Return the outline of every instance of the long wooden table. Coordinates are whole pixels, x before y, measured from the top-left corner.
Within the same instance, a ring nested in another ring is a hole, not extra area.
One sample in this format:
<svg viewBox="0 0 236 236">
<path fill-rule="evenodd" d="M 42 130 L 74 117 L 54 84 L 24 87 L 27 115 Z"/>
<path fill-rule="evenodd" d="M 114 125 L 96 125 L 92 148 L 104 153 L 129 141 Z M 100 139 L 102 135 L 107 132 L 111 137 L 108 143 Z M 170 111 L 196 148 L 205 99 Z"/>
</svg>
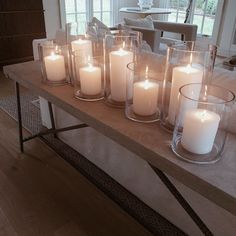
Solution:
<svg viewBox="0 0 236 236">
<path fill-rule="evenodd" d="M 18 64 L 6 66 L 4 68 L 4 72 L 7 76 L 21 85 L 29 89 L 36 94 L 43 97 L 52 103 L 58 106 L 103 134 L 107 136 L 136 154 L 140 157 L 148 162 L 151 166 L 155 167 L 176 179 L 193 190 L 235 215 L 236 215 L 236 135 L 228 134 L 226 145 L 221 160 L 215 164 L 203 165 L 190 164 L 179 159 L 172 153 L 170 146 L 172 135 L 164 130 L 159 123 L 147 124 L 136 123 L 125 118 L 123 109 L 115 109 L 108 106 L 102 101 L 96 102 L 86 102 L 73 98 L 73 88 L 69 85 L 55 87 L 51 87 L 42 83 L 40 67 L 38 62 L 27 62 Z"/>
</svg>

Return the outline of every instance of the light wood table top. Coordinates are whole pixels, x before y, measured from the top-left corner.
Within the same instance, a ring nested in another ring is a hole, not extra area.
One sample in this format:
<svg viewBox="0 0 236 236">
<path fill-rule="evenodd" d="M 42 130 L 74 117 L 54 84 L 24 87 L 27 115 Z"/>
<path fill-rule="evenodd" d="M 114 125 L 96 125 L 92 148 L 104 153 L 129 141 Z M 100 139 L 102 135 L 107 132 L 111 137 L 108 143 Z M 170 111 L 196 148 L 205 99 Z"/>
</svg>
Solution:
<svg viewBox="0 0 236 236">
<path fill-rule="evenodd" d="M 187 186 L 233 214 L 236 215 L 236 135 L 229 134 L 223 154 L 222 159 L 217 163 L 209 165 L 198 165 L 185 162 L 177 158 L 171 151 L 170 146 L 172 135 L 168 133 L 160 127 L 159 123 L 147 124 L 142 124 L 131 121 L 125 118 L 124 111 L 120 109 L 111 108 L 102 101 L 96 102 L 87 102 L 81 101 L 73 97 L 73 88 L 69 85 L 55 87 L 51 87 L 42 83 L 41 72 L 40 67 L 38 62 L 28 62 L 6 66 L 4 68 L 4 72 L 8 77 L 26 87 L 36 94 L 41 96 L 83 121 L 93 128 L 117 142 L 147 161 L 152 165 L 158 168 L 181 182 Z"/>
</svg>

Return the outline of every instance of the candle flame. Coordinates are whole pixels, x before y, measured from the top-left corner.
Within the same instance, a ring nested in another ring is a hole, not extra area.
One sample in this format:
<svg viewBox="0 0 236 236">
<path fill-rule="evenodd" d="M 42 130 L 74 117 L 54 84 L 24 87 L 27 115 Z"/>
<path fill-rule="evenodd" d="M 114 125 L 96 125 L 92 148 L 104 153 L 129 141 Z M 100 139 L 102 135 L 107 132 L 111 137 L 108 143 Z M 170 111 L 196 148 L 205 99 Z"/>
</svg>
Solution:
<svg viewBox="0 0 236 236">
<path fill-rule="evenodd" d="M 124 50 L 125 46 L 125 41 L 123 41 L 122 47 Z"/>
<path fill-rule="evenodd" d="M 52 60 L 56 60 L 58 58 L 56 56 L 58 55 L 54 53 L 56 52 L 52 51 L 50 55 L 50 59 Z"/>
<path fill-rule="evenodd" d="M 203 101 L 207 101 L 207 97 L 208 87 L 209 86 L 205 85 L 205 89 L 203 99 Z"/>
<path fill-rule="evenodd" d="M 193 55 L 191 52 L 190 57 L 190 65 L 192 65 Z"/>
<path fill-rule="evenodd" d="M 88 61 L 89 64 L 91 62 L 91 58 L 89 54 L 87 59 Z"/>
<path fill-rule="evenodd" d="M 145 74 L 146 81 L 148 78 L 148 73 L 149 69 L 148 65 L 146 65 Z"/>
</svg>

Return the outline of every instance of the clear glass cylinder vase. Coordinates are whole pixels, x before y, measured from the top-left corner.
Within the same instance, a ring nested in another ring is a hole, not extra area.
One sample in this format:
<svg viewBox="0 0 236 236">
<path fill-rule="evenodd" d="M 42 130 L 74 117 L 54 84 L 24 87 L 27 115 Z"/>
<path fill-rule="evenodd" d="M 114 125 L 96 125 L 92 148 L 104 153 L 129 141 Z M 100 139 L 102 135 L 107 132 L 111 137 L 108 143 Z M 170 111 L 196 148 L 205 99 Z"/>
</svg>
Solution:
<svg viewBox="0 0 236 236">
<path fill-rule="evenodd" d="M 70 68 L 70 74 L 73 79 L 73 81 L 76 80 L 74 72 L 75 71 L 73 57 L 75 51 L 77 51 L 77 56 L 79 52 L 82 59 L 84 56 L 85 58 L 90 57 L 99 56 L 103 55 L 103 44 L 99 41 L 97 39 L 96 32 L 96 28 L 90 25 L 86 22 L 74 22 L 72 23 L 67 23 L 66 26 L 66 40 L 68 45 L 71 65 Z"/>
<path fill-rule="evenodd" d="M 92 25 L 91 23 L 85 22 L 75 22 L 71 23 L 67 23 L 66 26 L 66 40 L 71 52 L 81 50 L 85 53 L 85 56 L 92 56 L 90 57 L 101 55 L 103 54 L 103 42 L 100 40 L 98 38 L 97 28 L 96 25 Z"/>
<path fill-rule="evenodd" d="M 145 53 L 138 56 L 136 61 L 128 64 L 127 66 L 128 70 L 127 71 L 126 98 L 125 113 L 127 118 L 137 122 L 148 123 L 154 122 L 159 120 L 160 110 L 161 95 L 160 90 L 162 82 L 162 71 L 161 60 L 158 55 L 152 54 L 145 54 Z"/>
<path fill-rule="evenodd" d="M 74 82 L 74 96 L 79 99 L 81 100 L 88 101 L 96 101 L 100 100 L 104 98 L 104 57 L 90 57 L 84 58 L 86 57 L 81 57 L 80 53 L 77 52 L 79 51 L 75 51 L 74 54 L 74 58 L 75 78 L 76 78 Z"/>
<path fill-rule="evenodd" d="M 66 83 L 70 83 L 71 79 L 69 75 L 69 70 L 70 62 L 68 47 L 67 45 L 57 45 L 52 42 L 49 44 L 43 44 L 39 46 L 39 55 L 41 64 L 41 68 L 43 77 L 43 82 L 44 82 L 50 85 L 62 85 Z"/>
<path fill-rule="evenodd" d="M 106 103 L 115 107 L 124 107 L 126 99 L 126 82 L 127 64 L 135 60 L 135 55 L 139 52 L 141 44 L 142 37 L 142 33 L 135 31 L 118 30 L 109 32 L 105 35 L 104 44 L 105 69 L 106 82 L 105 93 L 105 99 Z"/>
<path fill-rule="evenodd" d="M 212 70 L 212 50 L 195 50 L 194 47 L 195 47 L 194 42 L 185 42 L 168 47 L 166 60 L 166 64 L 162 94 L 161 119 L 161 124 L 170 131 L 173 131 L 176 117 L 177 100 L 180 87 L 186 84 L 193 83 L 201 83 L 206 84 L 210 83 L 211 76 Z"/>
<path fill-rule="evenodd" d="M 172 144 L 171 146 L 174 153 L 179 157 L 189 162 L 203 164 L 214 163 L 221 158 L 220 157 L 223 150 L 226 138 L 228 119 L 231 113 L 232 106 L 235 96 L 232 92 L 224 88 L 212 85 L 194 84 L 187 84 L 180 88 L 178 103 L 177 114 L 173 136 Z"/>
</svg>

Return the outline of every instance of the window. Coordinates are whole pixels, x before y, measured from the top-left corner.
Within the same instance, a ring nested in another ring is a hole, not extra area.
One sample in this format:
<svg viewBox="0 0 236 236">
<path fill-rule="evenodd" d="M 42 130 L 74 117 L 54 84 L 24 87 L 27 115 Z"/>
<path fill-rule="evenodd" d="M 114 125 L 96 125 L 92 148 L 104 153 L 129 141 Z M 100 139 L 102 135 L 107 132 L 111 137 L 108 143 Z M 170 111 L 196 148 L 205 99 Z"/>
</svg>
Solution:
<svg viewBox="0 0 236 236">
<path fill-rule="evenodd" d="M 218 5 L 219 0 L 169 0 L 168 2 L 168 6 L 166 6 L 172 10 L 172 15 L 171 13 L 168 17 L 168 21 L 174 22 L 187 23 L 192 23 L 198 25 L 198 34 L 201 35 L 208 36 L 212 36 L 216 17 L 216 15 L 218 8 L 219 3 Z M 189 9 L 189 13 L 188 18 L 186 13 L 188 8 Z"/>
<path fill-rule="evenodd" d="M 60 0 L 61 15 L 62 21 L 62 25 L 65 25 L 65 23 L 74 22 L 82 22 L 89 21 L 93 16 L 97 18 L 102 21 L 102 22 L 108 26 L 112 26 L 114 21 L 114 9 L 113 0 Z"/>
</svg>

